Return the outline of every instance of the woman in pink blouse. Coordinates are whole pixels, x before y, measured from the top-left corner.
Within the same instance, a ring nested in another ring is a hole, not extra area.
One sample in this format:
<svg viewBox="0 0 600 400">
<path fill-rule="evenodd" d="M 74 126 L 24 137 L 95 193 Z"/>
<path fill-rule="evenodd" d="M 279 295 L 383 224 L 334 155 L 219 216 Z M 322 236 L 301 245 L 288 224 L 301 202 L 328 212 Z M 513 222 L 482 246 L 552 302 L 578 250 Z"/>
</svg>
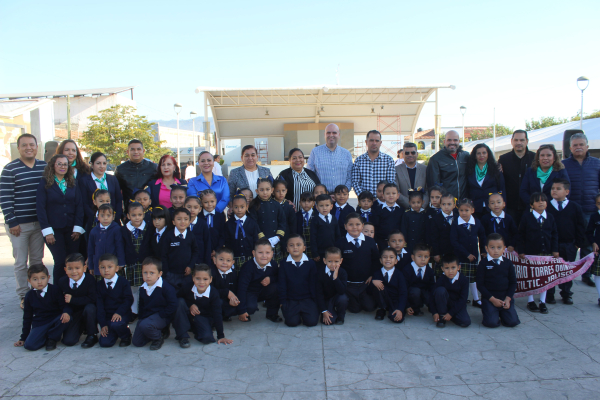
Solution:
<svg viewBox="0 0 600 400">
<path fill-rule="evenodd" d="M 158 164 L 156 175 L 156 179 L 149 182 L 147 189 L 151 195 L 152 207 L 155 207 L 159 205 L 169 208 L 172 206 L 170 199 L 171 190 L 173 185 L 180 185 L 184 186 L 188 183 L 180 176 L 180 169 L 174 157 L 169 154 L 162 156 Z"/>
</svg>

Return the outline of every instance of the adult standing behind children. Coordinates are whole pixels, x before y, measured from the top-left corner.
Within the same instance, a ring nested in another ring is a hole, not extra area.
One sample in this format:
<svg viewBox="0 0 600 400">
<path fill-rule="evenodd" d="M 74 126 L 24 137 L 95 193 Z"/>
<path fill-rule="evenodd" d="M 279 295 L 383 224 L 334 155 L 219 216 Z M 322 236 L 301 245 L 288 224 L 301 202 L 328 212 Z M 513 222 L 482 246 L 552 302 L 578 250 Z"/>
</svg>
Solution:
<svg viewBox="0 0 600 400">
<path fill-rule="evenodd" d="M 123 213 L 123 199 L 120 186 L 118 180 L 112 175 L 106 174 L 107 164 L 107 159 L 104 153 L 98 152 L 94 152 L 90 158 L 91 167 L 92 169 L 91 174 L 83 176 L 80 181 L 85 215 L 88 221 L 93 221 L 96 216 L 92 197 L 95 191 L 99 189 L 103 190 L 107 190 L 110 197 L 110 203 L 115 211 L 115 220 L 120 221 Z"/>
<path fill-rule="evenodd" d="M 258 159 L 258 152 L 255 146 L 251 145 L 247 145 L 242 148 L 241 155 L 243 166 L 231 170 L 228 177 L 229 193 L 236 193 L 238 189 L 242 189 L 249 188 L 253 195 L 256 193 L 258 179 L 270 177 L 273 178 L 269 168 L 264 167 L 257 165 Z"/>
<path fill-rule="evenodd" d="M 17 140 L 17 149 L 19 153 L 19 158 L 9 163 L 3 168 L 0 179 L 0 206 L 4 215 L 5 228 L 13 249 L 14 265 L 14 270 L 16 281 L 16 292 L 20 299 L 20 307 L 23 308 L 23 300 L 28 291 L 28 259 L 30 265 L 42 264 L 44 249 L 44 241 L 37 215 L 35 201 L 37 188 L 46 165 L 45 161 L 36 159 L 38 146 L 36 137 L 30 134 L 22 134 Z"/>
<path fill-rule="evenodd" d="M 520 195 L 523 202 L 529 205 L 530 201 L 530 197 L 533 193 L 540 192 L 544 193 L 549 200 L 551 197 L 551 190 L 554 179 L 565 179 L 570 182 L 568 175 L 563 165 L 558 156 L 554 145 L 543 145 L 538 148 L 533 162 L 531 168 L 526 171 L 520 190 Z"/>
<path fill-rule="evenodd" d="M 289 157 L 290 167 L 281 171 L 277 179 L 281 179 L 287 182 L 287 189 L 286 198 L 294 203 L 295 208 L 298 212 L 301 209 L 300 198 L 303 193 L 313 191 L 316 185 L 321 183 L 316 173 L 304 167 L 305 163 L 304 153 L 298 148 L 294 148 L 289 151 Z"/>
<path fill-rule="evenodd" d="M 393 182 L 395 177 L 394 161 L 392 157 L 379 151 L 382 143 L 380 131 L 372 130 L 367 133 L 366 140 L 367 152 L 357 157 L 352 167 L 351 171 L 352 185 L 357 195 L 366 190 L 376 196 L 377 183 L 383 180 L 387 180 L 389 182 Z M 350 186 L 346 185 L 349 191 Z"/>
<path fill-rule="evenodd" d="M 467 174 L 467 178 L 469 198 L 472 200 L 475 208 L 475 216 L 480 219 L 488 210 L 488 200 L 490 195 L 494 193 L 500 193 L 505 201 L 506 198 L 504 178 L 499 169 L 492 151 L 486 144 L 478 144 L 473 148 L 468 161 Z"/>
<path fill-rule="evenodd" d="M 145 149 L 142 142 L 138 139 L 132 139 L 128 144 L 127 150 L 128 160 L 117 166 L 115 173 L 123 193 L 123 197 L 126 209 L 130 200 L 133 200 L 133 195 L 134 189 L 143 189 L 154 176 L 157 170 L 157 164 L 144 158 Z"/>
<path fill-rule="evenodd" d="M 444 148 L 432 156 L 429 161 L 427 168 L 427 182 L 428 186 L 441 186 L 447 191 L 451 193 L 457 198 L 461 199 L 466 197 L 467 189 L 467 184 L 466 169 L 469 156 L 468 152 L 462 150 L 462 148 L 459 144 L 459 135 L 455 130 L 450 130 L 445 134 Z"/>
<path fill-rule="evenodd" d="M 395 179 L 399 189 L 399 198 L 398 202 L 402 207 L 406 209 L 410 208 L 408 197 L 409 190 L 414 190 L 420 187 L 424 190 L 424 203 L 425 205 L 429 204 L 429 197 L 427 193 L 427 166 L 417 163 L 418 153 L 416 144 L 406 142 L 402 151 L 404 155 L 404 162 L 396 165 L 395 170 Z"/>
<path fill-rule="evenodd" d="M 329 124 L 325 129 L 325 140 L 326 144 L 313 148 L 308 160 L 307 168 L 315 172 L 320 180 L 326 187 L 328 191 L 332 193 L 338 185 L 345 185 L 350 190 L 352 186 L 351 174 L 352 168 L 352 156 L 348 150 L 338 145 L 340 138 L 340 134 L 339 127 L 335 124 Z"/>
<path fill-rule="evenodd" d="M 207 189 L 212 189 L 214 192 L 217 200 L 216 211 L 219 213 L 223 212 L 227 205 L 230 199 L 230 189 L 227 180 L 222 176 L 217 175 L 213 173 L 214 159 L 211 153 L 207 151 L 204 151 L 200 153 L 198 160 L 201 171 L 200 175 L 190 180 L 187 191 L 188 196 L 198 196 L 203 191 Z"/>
<path fill-rule="evenodd" d="M 188 184 L 181 176 L 180 169 L 174 157 L 168 154 L 162 156 L 158 164 L 155 177 L 156 179 L 149 182 L 146 190 L 150 193 L 152 208 L 161 205 L 167 208 L 172 207 L 171 194 L 172 186 L 176 185 L 179 186 Z"/>
</svg>

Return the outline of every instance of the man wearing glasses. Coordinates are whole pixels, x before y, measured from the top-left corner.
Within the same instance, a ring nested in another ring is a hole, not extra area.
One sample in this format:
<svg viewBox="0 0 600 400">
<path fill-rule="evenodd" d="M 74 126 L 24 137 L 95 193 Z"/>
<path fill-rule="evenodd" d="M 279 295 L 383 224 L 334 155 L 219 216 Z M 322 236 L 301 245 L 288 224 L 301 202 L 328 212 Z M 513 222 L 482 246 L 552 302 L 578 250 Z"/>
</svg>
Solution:
<svg viewBox="0 0 600 400">
<path fill-rule="evenodd" d="M 367 152 L 357 157 L 352 167 L 351 177 L 353 186 L 357 196 L 364 191 L 369 191 L 376 197 L 377 183 L 383 180 L 393 182 L 395 177 L 394 162 L 392 157 L 379 151 L 382 143 L 381 138 L 381 134 L 376 130 L 372 130 L 367 133 L 366 142 Z"/>
<path fill-rule="evenodd" d="M 466 168 L 469 157 L 469 153 L 463 150 L 459 143 L 459 134 L 455 130 L 451 130 L 446 133 L 444 143 L 444 148 L 432 156 L 429 161 L 427 168 L 427 183 L 429 187 L 436 185 L 441 185 L 447 191 L 453 194 L 454 197 L 461 199 L 466 197 L 467 189 Z"/>
<path fill-rule="evenodd" d="M 408 193 L 410 189 L 414 190 L 420 187 L 424 190 L 424 205 L 428 204 L 428 200 L 426 177 L 427 167 L 417 162 L 418 155 L 416 143 L 405 142 L 403 147 L 404 163 L 400 164 L 395 167 L 396 177 L 396 182 L 399 188 L 400 194 L 398 202 L 402 208 L 410 208 L 408 198 Z"/>
</svg>

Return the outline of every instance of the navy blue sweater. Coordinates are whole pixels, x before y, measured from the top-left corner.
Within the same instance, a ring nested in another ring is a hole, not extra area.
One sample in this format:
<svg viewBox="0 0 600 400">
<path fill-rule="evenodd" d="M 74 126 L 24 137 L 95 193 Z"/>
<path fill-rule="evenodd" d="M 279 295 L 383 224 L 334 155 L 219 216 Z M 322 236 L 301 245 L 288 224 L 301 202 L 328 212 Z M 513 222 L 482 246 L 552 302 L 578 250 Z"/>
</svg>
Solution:
<svg viewBox="0 0 600 400">
<path fill-rule="evenodd" d="M 365 236 L 365 241 L 361 242 L 360 248 L 357 248 L 354 242 L 349 242 L 344 234 L 334 245 L 338 248 L 342 251 L 342 262 L 341 266 L 347 273 L 349 282 L 365 282 L 368 278 L 372 276 L 376 268 L 379 268 L 379 253 L 375 239 Z"/>
<path fill-rule="evenodd" d="M 401 221 L 401 231 L 403 234 L 407 243 L 407 250 L 411 253 L 415 245 L 421 243 L 426 243 L 426 235 L 428 218 L 424 210 L 420 212 L 416 212 L 411 209 L 405 212 Z"/>
<path fill-rule="evenodd" d="M 546 212 L 552 214 L 555 220 L 557 227 L 561 226 L 558 230 L 558 239 L 559 243 L 574 244 L 580 248 L 585 247 L 588 245 L 585 233 L 586 223 L 581 206 L 573 201 L 569 201 L 562 211 L 558 211 L 551 203 L 548 204 Z"/>
<path fill-rule="evenodd" d="M 520 239 L 517 244 L 517 253 L 522 254 L 530 255 L 549 254 L 555 252 L 559 252 L 558 239 L 558 232 L 554 217 L 550 213 L 546 212 L 547 217 L 544 221 L 542 227 L 531 211 L 525 211 L 521 220 L 519 228 L 519 235 Z"/>
<path fill-rule="evenodd" d="M 430 243 L 432 247 L 432 256 L 442 256 L 445 254 L 452 253 L 454 250 L 450 241 L 451 229 L 451 223 L 448 222 L 442 213 L 440 213 L 433 216 L 430 227 Z M 457 210 L 454 209 L 452 221 L 456 220 L 459 216 Z"/>
<path fill-rule="evenodd" d="M 575 202 L 581 206 L 584 213 L 594 213 L 597 209 L 595 203 L 595 195 L 598 193 L 600 185 L 600 159 L 590 156 L 589 151 L 581 165 L 572 155 L 566 159 L 562 160 L 568 175 L 571 182 L 571 187 L 569 195 L 569 199 Z"/>
<path fill-rule="evenodd" d="M 196 239 L 197 246 L 198 250 L 198 262 L 202 262 L 210 265 L 212 261 L 211 255 L 212 247 L 210 231 L 206 223 L 206 221 L 198 217 L 196 222 L 192 228 L 191 224 L 189 229 L 190 229 Z"/>
<path fill-rule="evenodd" d="M 235 268 L 229 273 L 223 276 L 221 274 L 216 266 L 211 266 L 212 277 L 212 281 L 211 286 L 219 292 L 220 297 L 224 303 L 229 303 L 229 299 L 228 296 L 230 291 L 236 294 L 238 291 L 238 272 Z"/>
<path fill-rule="evenodd" d="M 167 226 L 161 235 L 157 243 L 157 232 L 156 228 L 152 227 L 151 234 L 152 238 L 150 242 L 151 252 L 152 255 L 157 258 L 162 259 L 162 253 L 167 231 L 175 228 Z"/>
<path fill-rule="evenodd" d="M 207 218 L 202 211 L 198 214 L 198 218 L 204 220 L 205 223 L 209 230 L 210 237 L 211 251 L 224 246 L 225 242 L 224 232 L 225 228 L 225 215 L 223 212 L 219 213 L 215 211 L 215 214 L 213 218 L 213 226 L 209 227 L 207 222 Z"/>
<path fill-rule="evenodd" d="M 398 263 L 397 261 L 396 268 L 402 271 L 408 264 L 409 266 L 412 262 L 411 254 L 409 252 L 405 252 L 405 253 L 397 255 Z M 373 265 L 379 266 L 377 262 L 376 264 Z"/>
<path fill-rule="evenodd" d="M 481 217 L 481 223 L 484 227 L 486 237 L 493 233 L 497 233 L 503 236 L 506 247 L 511 246 L 516 247 L 518 239 L 518 228 L 513 218 L 507 212 L 499 224 L 497 218 L 490 212 Z"/>
<path fill-rule="evenodd" d="M 453 317 L 466 308 L 469 291 L 469 278 L 462 274 L 460 274 L 457 280 L 453 283 L 444 275 L 440 275 L 432 289 L 432 294 L 439 287 L 444 287 L 447 291 L 449 296 L 448 305 L 448 313 Z M 432 299 L 430 302 L 430 310 L 432 314 L 438 314 L 436 302 Z"/>
<path fill-rule="evenodd" d="M 407 300 L 407 289 L 403 274 L 397 267 L 389 282 L 384 279 L 384 275 L 381 270 L 381 265 L 378 265 L 373 275 L 373 280 L 378 280 L 382 281 L 385 289 L 385 291 L 395 308 L 391 311 L 399 310 L 403 313 L 405 312 Z"/>
<path fill-rule="evenodd" d="M 254 243 L 258 240 L 260 232 L 258 224 L 254 219 L 249 216 L 246 216 L 246 220 L 242 223 L 243 231 L 240 228 L 236 240 L 237 221 L 233 215 L 226 223 L 225 230 L 225 244 L 228 248 L 232 249 L 236 257 L 248 257 L 252 256 L 252 252 L 254 249 Z"/>
<path fill-rule="evenodd" d="M 286 227 L 285 236 L 283 241 L 282 246 L 287 246 L 287 238 L 292 234 L 296 233 L 296 225 L 297 223 L 294 208 L 288 201 L 289 200 L 284 200 L 280 205 L 282 208 L 283 212 L 286 222 Z"/>
<path fill-rule="evenodd" d="M 595 243 L 600 246 L 600 212 L 595 212 L 591 217 L 588 223 L 586 231 L 586 236 L 590 244 Z"/>
<path fill-rule="evenodd" d="M 346 293 L 347 282 L 348 280 L 346 271 L 340 267 L 338 270 L 338 276 L 334 281 L 333 276 L 333 272 L 331 277 L 322 267 L 321 271 L 317 271 L 316 299 L 320 312 L 331 311 L 327 309 L 328 302 L 336 295 L 342 295 Z"/>
<path fill-rule="evenodd" d="M 488 210 L 487 206 L 490 193 L 497 193 L 501 192 L 501 195 L 506 203 L 506 193 L 503 173 L 498 172 L 498 181 L 494 178 L 491 175 L 488 170 L 481 187 L 477 181 L 475 172 L 473 172 L 467 176 L 467 181 L 469 194 L 469 198 L 472 200 L 475 208 L 475 212 L 480 213 L 487 212 Z"/>
<path fill-rule="evenodd" d="M 125 258 L 127 266 L 133 265 L 139 262 L 141 263 L 147 257 L 152 255 L 152 246 L 151 241 L 156 239 L 154 237 L 155 228 L 147 223 L 141 233 L 144 236 L 137 252 L 133 242 L 134 239 L 133 234 L 126 225 L 121 227 L 121 232 L 125 254 Z"/>
<path fill-rule="evenodd" d="M 315 262 L 311 260 L 306 260 L 298 267 L 292 262 L 285 261 L 281 263 L 279 269 L 278 284 L 279 298 L 282 305 L 289 300 L 298 300 L 311 299 L 316 300 L 316 286 L 317 274 Z"/>
<path fill-rule="evenodd" d="M 524 204 L 530 204 L 530 196 L 536 192 L 540 192 L 541 184 L 540 180 L 537 176 L 537 171 L 532 168 L 528 168 L 523 178 L 520 190 L 520 197 Z M 561 170 L 553 170 L 543 186 L 542 192 L 546 195 L 549 202 L 551 198 L 551 188 L 554 180 L 559 178 L 568 180 L 570 183 L 570 180 L 566 168 Z"/>
<path fill-rule="evenodd" d="M 488 300 L 492 297 L 502 301 L 507 297 L 513 298 L 517 287 L 517 281 L 515 267 L 511 261 L 503 257 L 499 265 L 496 265 L 493 261 L 489 261 L 486 256 L 479 264 L 477 268 L 476 279 L 477 287 L 483 298 Z"/>
<path fill-rule="evenodd" d="M 345 228 L 346 218 L 348 214 L 356 212 L 355 210 L 350 204 L 346 203 L 346 206 L 342 208 L 338 207 L 336 202 L 334 203 L 331 214 L 335 216 L 338 222 L 340 230 L 340 235 L 345 235 L 346 231 Z"/>
<path fill-rule="evenodd" d="M 188 229 L 185 238 L 180 238 L 175 235 L 175 228 L 169 228 L 165 233 L 165 241 L 163 242 L 162 257 L 162 268 L 164 273 L 184 274 L 186 267 L 189 267 L 192 271 L 198 261 L 198 246 L 195 237 Z"/>
<path fill-rule="evenodd" d="M 210 289 L 209 298 L 202 296 L 195 298 L 195 294 L 191 291 L 194 285 L 193 282 L 188 282 L 182 287 L 183 297 L 189 309 L 192 305 L 196 305 L 200 312 L 200 315 L 211 319 L 214 326 L 217 332 L 217 338 L 221 339 L 225 337 L 224 335 L 222 313 L 222 302 L 218 292 L 211 284 Z"/>
<path fill-rule="evenodd" d="M 363 222 L 368 222 L 372 223 L 376 226 L 378 224 L 379 220 L 379 215 L 381 212 L 381 208 L 382 207 L 378 206 L 374 203 L 372 207 L 368 210 L 362 210 L 359 205 L 356 209 L 356 212 L 360 215 L 363 220 Z"/>
<path fill-rule="evenodd" d="M 311 239 L 310 242 L 312 257 L 323 256 L 327 248 L 332 247 L 341 236 L 339 226 L 335 216 L 330 214 L 328 215 L 329 223 L 325 222 L 317 213 L 310 221 L 310 235 Z"/>
<path fill-rule="evenodd" d="M 45 179 L 40 180 L 36 194 L 36 211 L 41 230 L 51 227 L 54 229 L 71 228 L 76 225 L 84 229 L 84 211 L 80 188 L 77 185 L 77 180 L 74 187 L 67 187 L 64 195 L 55 181 L 49 188 L 45 188 Z"/>
<path fill-rule="evenodd" d="M 429 292 L 433 286 L 435 282 L 435 274 L 432 268 L 428 266 L 425 267 L 423 277 L 422 279 L 418 279 L 413 267 L 412 263 L 405 266 L 402 270 L 405 280 L 407 288 L 411 288 L 414 287 Z"/>
<path fill-rule="evenodd" d="M 265 287 L 260 283 L 264 278 L 269 277 L 271 282 L 269 284 L 276 284 L 278 276 L 278 268 L 277 263 L 273 260 L 270 262 L 271 266 L 267 266 L 264 271 L 258 267 L 254 258 L 245 263 L 242 267 L 238 279 L 238 291 L 237 296 L 240 303 L 238 307 L 239 313 L 242 314 L 246 313 L 247 309 L 247 293 L 259 293 Z"/>
<path fill-rule="evenodd" d="M 154 314 L 158 313 L 161 318 L 165 319 L 172 320 L 177 310 L 178 302 L 175 288 L 163 279 L 162 282 L 162 287 L 156 287 L 149 296 L 144 288 L 139 288 L 138 318 L 141 320 Z"/>
<path fill-rule="evenodd" d="M 400 207 L 394 207 L 393 211 L 390 212 L 387 206 L 381 208 L 379 212 L 379 219 L 378 223 L 375 228 L 375 238 L 379 244 L 387 240 L 389 235 L 392 231 L 401 229 L 401 223 L 405 210 Z"/>
<path fill-rule="evenodd" d="M 270 238 L 279 235 L 281 240 L 286 235 L 286 231 L 288 230 L 286 217 L 284 213 L 283 208 L 279 203 L 272 199 L 265 201 L 257 199 L 260 209 L 256 210 L 251 203 L 250 216 L 257 221 L 261 233 L 260 237 Z M 252 203 L 254 204 L 254 199 Z"/>
<path fill-rule="evenodd" d="M 96 279 L 91 275 L 84 272 L 84 279 L 80 286 L 75 289 L 71 288 L 70 281 L 68 276 L 64 276 L 59 280 L 58 285 L 62 293 L 71 295 L 72 297 L 69 303 L 67 303 L 67 307 L 71 308 L 75 312 L 83 311 L 83 310 L 87 304 L 92 304 L 96 305 L 97 300 L 96 287 Z"/>
<path fill-rule="evenodd" d="M 97 301 L 97 317 L 100 327 L 108 326 L 113 314 L 117 314 L 124 318 L 129 318 L 131 307 L 134 301 L 129 281 L 123 277 L 118 277 L 115 287 L 111 290 L 108 290 L 104 278 L 96 283 Z"/>
<path fill-rule="evenodd" d="M 70 315 L 70 311 L 65 302 L 63 293 L 57 286 L 48 283 L 46 293 L 43 298 L 39 297 L 34 289 L 28 291 L 24 299 L 24 303 L 23 326 L 20 340 L 25 342 L 30 332 L 32 327 L 34 328 L 45 325 L 65 312 Z"/>
<path fill-rule="evenodd" d="M 476 262 L 480 253 L 485 253 L 485 249 L 486 237 L 484 229 L 480 222 L 475 218 L 475 225 L 469 225 L 469 229 L 463 226 L 464 222 L 461 218 L 454 218 L 451 228 L 450 241 L 455 253 L 459 258 L 461 262 L 470 262 L 467 257 L 471 254 L 475 256 L 475 260 L 472 262 Z M 461 225 L 457 224 L 460 222 Z"/>
<path fill-rule="evenodd" d="M 33 168 L 29 168 L 21 159 L 15 159 L 4 166 L 1 173 L 0 182 L 0 204 L 4 217 L 5 223 L 11 228 L 23 223 L 37 222 L 38 220 L 36 213 L 36 193 L 46 165 L 45 161 L 36 159 Z"/>
<path fill-rule="evenodd" d="M 126 262 L 121 227 L 120 225 L 113 221 L 106 229 L 100 229 L 101 225 L 98 225 L 92 229 L 88 243 L 88 270 L 94 268 L 94 275 L 99 275 L 99 258 L 104 254 L 109 253 L 117 256 L 118 260 L 119 266 L 125 266 Z"/>
</svg>

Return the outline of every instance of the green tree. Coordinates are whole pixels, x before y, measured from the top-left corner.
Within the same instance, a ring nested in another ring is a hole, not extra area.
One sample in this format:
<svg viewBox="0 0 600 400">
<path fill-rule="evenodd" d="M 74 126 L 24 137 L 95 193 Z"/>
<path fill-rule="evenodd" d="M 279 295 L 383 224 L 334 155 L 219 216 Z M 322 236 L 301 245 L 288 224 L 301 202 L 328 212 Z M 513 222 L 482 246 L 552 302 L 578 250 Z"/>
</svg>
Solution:
<svg viewBox="0 0 600 400">
<path fill-rule="evenodd" d="M 596 110 L 590 114 L 586 115 L 584 113 L 584 118 L 582 119 L 586 120 L 587 119 L 600 118 L 600 110 Z M 571 121 L 579 121 L 581 116 L 577 115 L 573 117 L 572 116 Z"/>
<path fill-rule="evenodd" d="M 531 119 L 531 121 L 526 121 L 526 130 L 529 131 L 535 130 L 551 126 L 558 125 L 565 123 L 570 121 L 566 119 L 554 117 L 542 117 L 538 120 Z"/>
<path fill-rule="evenodd" d="M 172 153 L 170 149 L 162 147 L 165 141 L 154 141 L 155 133 L 151 128 L 151 123 L 143 116 L 137 115 L 134 108 L 130 106 L 117 105 L 110 108 L 100 111 L 98 115 L 89 117 L 91 122 L 80 141 L 81 145 L 86 152 L 91 153 L 101 150 L 108 158 L 110 163 L 118 165 L 128 158 L 126 153 L 128 142 L 132 139 L 137 138 L 143 143 L 145 150 L 145 157 L 156 162 L 165 154 Z"/>
<path fill-rule="evenodd" d="M 484 131 L 480 133 L 474 132 L 471 136 L 471 140 L 475 141 L 476 140 L 486 139 L 489 138 L 493 138 L 494 129 L 493 131 L 493 124 Z M 496 137 L 506 136 L 508 135 L 512 135 L 514 128 L 507 127 L 500 124 L 496 124 Z"/>
</svg>

